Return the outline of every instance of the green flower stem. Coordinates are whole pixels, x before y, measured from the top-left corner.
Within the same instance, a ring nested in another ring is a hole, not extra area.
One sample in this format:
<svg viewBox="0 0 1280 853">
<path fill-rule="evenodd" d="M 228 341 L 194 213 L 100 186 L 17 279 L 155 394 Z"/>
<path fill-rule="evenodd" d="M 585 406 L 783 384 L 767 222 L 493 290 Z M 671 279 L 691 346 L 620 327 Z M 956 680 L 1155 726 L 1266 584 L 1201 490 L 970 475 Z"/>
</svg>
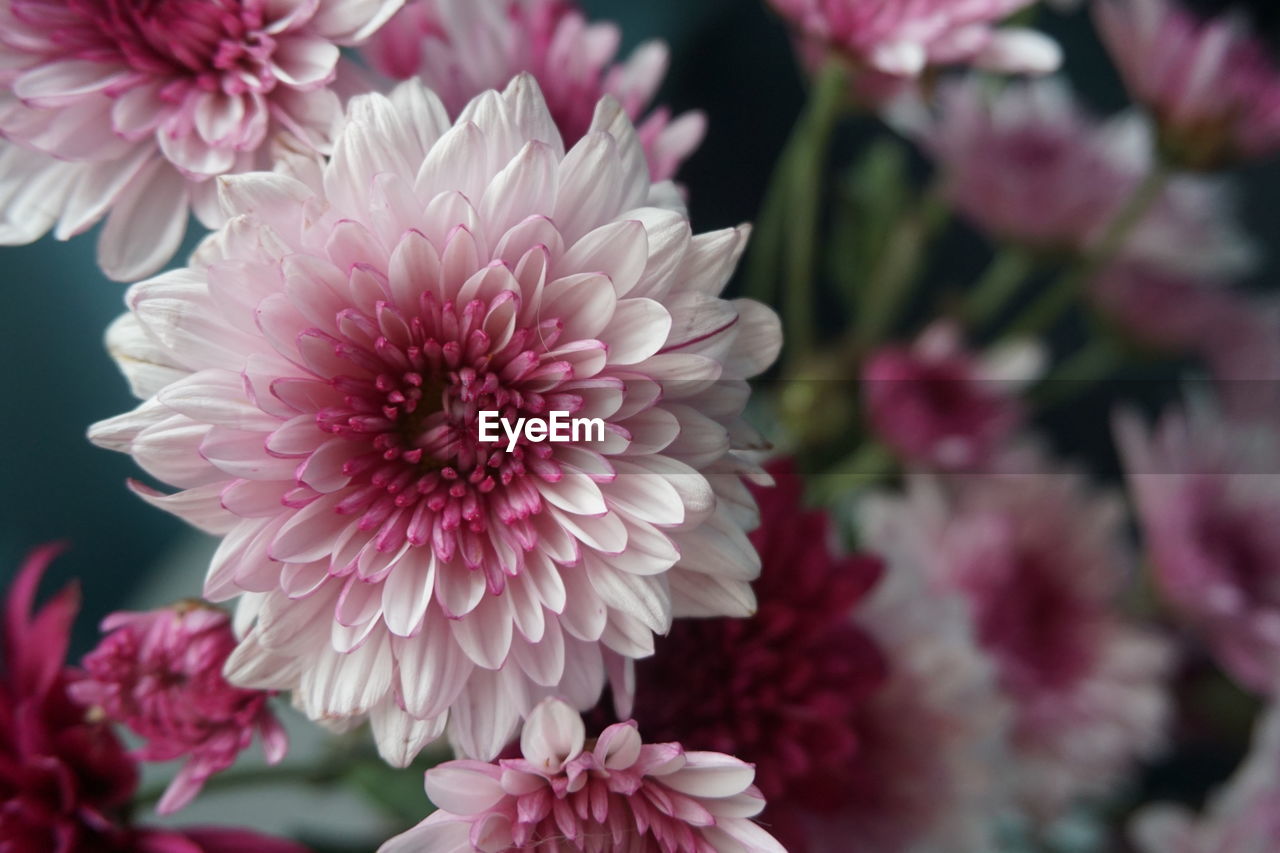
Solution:
<svg viewBox="0 0 1280 853">
<path fill-rule="evenodd" d="M 836 125 L 847 102 L 848 75 L 843 63 L 834 58 L 823 69 L 819 75 L 800 127 L 799 148 L 794 154 L 790 170 L 792 201 L 787 219 L 789 235 L 783 308 L 788 356 L 791 365 L 806 363 L 814 350 L 816 271 L 828 151 Z"/>
<path fill-rule="evenodd" d="M 864 290 L 852 340 L 851 355 L 856 358 L 876 344 L 893 329 L 914 291 L 926 262 L 928 246 L 948 222 L 949 214 L 947 206 L 938 193 L 930 189 L 913 210 L 904 217 L 893 230 Z"/>
<path fill-rule="evenodd" d="M 1074 354 L 1062 362 L 1054 372 L 1040 382 L 1031 394 L 1033 402 L 1039 410 L 1049 409 L 1069 403 L 1115 373 L 1124 364 L 1124 353 L 1110 336 L 1100 336 L 1094 338 Z"/>
<path fill-rule="evenodd" d="M 868 440 L 847 457 L 812 478 L 812 491 L 821 501 L 830 502 L 854 488 L 862 488 L 877 484 L 894 472 L 897 464 L 895 456 L 887 447 L 878 441 Z"/>
<path fill-rule="evenodd" d="M 964 320 L 972 330 L 979 330 L 994 321 L 1017 293 L 1035 267 L 1035 259 L 1031 253 L 1022 248 L 1010 246 L 1000 249 L 982 276 L 969 292 L 963 307 Z"/>
<path fill-rule="evenodd" d="M 314 764 L 285 764 L 273 766 L 259 766 L 240 769 L 233 769 L 211 776 L 203 785 L 202 794 L 210 792 L 285 785 L 316 787 L 328 785 L 342 778 L 345 770 L 345 764 L 330 758 Z M 139 792 L 133 801 L 135 806 L 152 806 L 160 800 L 166 787 L 162 785 Z"/>
<path fill-rule="evenodd" d="M 1164 190 L 1171 173 L 1166 165 L 1158 163 L 1139 186 L 1124 207 L 1106 229 L 1105 235 L 1097 247 L 1047 289 L 1007 330 L 1006 337 L 1023 337 L 1040 335 L 1052 326 L 1081 295 L 1084 287 L 1115 258 Z"/>
<path fill-rule="evenodd" d="M 755 223 L 747 261 L 743 295 L 769 305 L 775 304 L 784 240 L 785 212 L 789 208 L 791 164 L 795 157 L 792 149 L 797 147 L 797 137 L 799 130 L 798 126 L 777 162 Z"/>
</svg>

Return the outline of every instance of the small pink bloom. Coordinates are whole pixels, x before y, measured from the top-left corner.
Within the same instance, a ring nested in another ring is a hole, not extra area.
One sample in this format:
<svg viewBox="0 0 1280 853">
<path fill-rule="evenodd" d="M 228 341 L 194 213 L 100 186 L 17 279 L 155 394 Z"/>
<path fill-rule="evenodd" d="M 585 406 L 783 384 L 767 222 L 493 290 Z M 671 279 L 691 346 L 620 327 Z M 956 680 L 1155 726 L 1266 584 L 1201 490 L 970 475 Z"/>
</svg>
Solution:
<svg viewBox="0 0 1280 853">
<path fill-rule="evenodd" d="M 1280 848 L 1280 709 L 1272 704 L 1256 722 L 1253 744 L 1245 761 L 1226 784 L 1211 796 L 1202 815 L 1196 816 L 1184 807 L 1160 803 L 1146 806 L 1137 812 L 1128 831 L 1139 853 L 1266 853 Z"/>
<path fill-rule="evenodd" d="M 1154 577 L 1163 596 L 1183 618 L 1200 632 L 1226 671 L 1247 688 L 1273 694 L 1280 686 L 1280 531 L 1275 522 L 1280 509 L 1280 448 L 1272 419 L 1256 422 L 1221 414 L 1201 400 L 1184 413 L 1168 413 L 1153 430 L 1147 430 L 1133 414 L 1117 417 L 1116 433 L 1139 512 Z"/>
<path fill-rule="evenodd" d="M 240 686 L 293 691 L 294 702 L 315 721 L 368 718 L 384 756 L 401 766 L 446 729 L 467 756 L 496 756 L 540 698 L 557 694 L 584 709 L 595 706 L 609 674 L 625 700 L 629 668 L 679 616 L 746 616 L 759 561 L 745 534 L 757 517 L 742 478 L 762 475 L 744 450 L 761 442 L 742 416 L 751 378 L 767 368 L 781 345 L 777 316 L 759 303 L 719 297 L 747 241 L 745 228 L 693 235 L 683 204 L 669 183 L 652 183 L 634 127 L 612 98 L 599 103 L 593 128 L 567 152 L 532 76 L 520 75 L 504 91 L 481 94 L 452 123 L 439 100 L 417 80 L 353 99 L 331 161 L 296 163 L 299 177 L 263 173 L 221 179 L 230 223 L 206 242 L 191 266 L 136 285 L 107 342 L 144 403 L 92 429 L 94 441 L 134 455 L 145 470 L 182 491 L 167 496 L 139 487 L 145 499 L 223 537 L 206 580 L 206 598 L 240 600 L 241 643 L 228 661 L 228 678 Z M 557 413 L 601 423 L 553 442 L 480 429 L 481 412 L 495 412 L 511 426 Z"/>
<path fill-rule="evenodd" d="M 1041 372 L 1042 355 L 1035 344 L 1012 344 L 981 358 L 964 350 L 958 327 L 943 323 L 927 329 L 911 347 L 886 346 L 868 356 L 862 371 L 862 393 L 868 417 L 877 436 L 911 464 L 950 470 L 982 467 L 1019 426 L 1023 417 L 1017 393 Z"/>
<path fill-rule="evenodd" d="M 535 76 L 567 146 L 577 142 L 590 128 L 596 103 L 606 94 L 615 97 L 635 124 L 655 180 L 670 179 L 703 139 L 707 124 L 702 113 L 687 113 L 673 119 L 664 106 L 643 117 L 661 84 L 668 65 L 668 47 L 658 40 L 643 44 L 622 64 L 612 64 L 619 48 L 620 32 L 613 23 L 588 23 L 574 0 L 410 0 L 365 49 L 374 67 L 398 81 L 417 76 L 440 97 L 451 116 L 456 116 L 471 99 L 488 89 L 501 89 L 521 71 Z"/>
<path fill-rule="evenodd" d="M 1061 81 L 1049 79 L 1009 84 L 994 93 L 976 76 L 942 85 L 934 111 L 917 118 L 915 131 L 940 173 L 945 195 L 971 223 L 997 240 L 1020 244 L 1044 253 L 1080 253 L 1094 246 L 1131 199 L 1153 166 L 1150 130 L 1139 115 L 1127 114 L 1102 122 L 1089 113 Z M 1183 176 L 1174 178 L 1123 246 L 1122 257 L 1185 273 L 1210 276 L 1240 273 L 1255 260 L 1252 247 L 1233 217 L 1234 198 L 1223 181 Z"/>
<path fill-rule="evenodd" d="M 1176 0 L 1101 0 L 1093 5 L 1098 28 L 1133 97 L 1152 110 L 1161 127 L 1164 147 L 1179 163 L 1196 168 L 1216 168 L 1239 159 L 1261 158 L 1280 151 L 1280 69 L 1271 57 L 1270 49 L 1251 33 L 1243 17 L 1230 16 L 1204 21 Z"/>
<path fill-rule="evenodd" d="M 1095 306 L 1128 335 L 1141 345 L 1159 349 L 1204 354 L 1213 339 L 1234 325 L 1239 299 L 1229 288 L 1216 282 L 1172 273 L 1151 265 L 1118 263 L 1105 270 L 1091 282 L 1089 295 Z"/>
<path fill-rule="evenodd" d="M 426 772 L 426 792 L 439 810 L 416 827 L 386 842 L 378 853 L 420 853 L 424 851 L 585 851 L 624 850 L 640 853 L 785 853 L 784 848 L 751 819 L 765 807 L 764 798 L 753 785 L 753 766 L 720 753 L 687 751 L 678 743 L 644 744 L 633 721 L 610 726 L 588 743 L 583 722 L 571 705 L 549 698 L 532 710 L 521 737 L 521 757 L 490 764 L 472 760 L 450 761 Z"/>
<path fill-rule="evenodd" d="M 1034 815 L 1052 819 L 1078 797 L 1107 793 L 1138 761 L 1160 747 L 1169 710 L 1164 680 L 1172 659 L 1166 641 L 1124 620 L 1117 602 L 1132 564 L 1123 542 L 1119 502 L 1087 492 L 1081 476 L 1046 469 L 1037 454 L 1007 455 L 992 474 L 950 476 L 941 481 L 921 474 L 910 478 L 908 497 L 898 500 L 882 499 L 881 513 L 904 515 L 894 522 L 896 529 L 910 533 L 893 541 L 872 541 L 888 554 L 891 567 L 899 559 L 916 562 L 935 591 L 959 596 L 968 611 L 976 643 L 994 662 L 1002 691 L 1013 708 L 1012 747 L 1017 758 L 1019 795 Z"/>
<path fill-rule="evenodd" d="M 1280 304 L 1273 299 L 1253 295 L 1216 280 L 1177 274 L 1150 265 L 1123 263 L 1111 266 L 1091 283 L 1090 296 L 1096 307 L 1139 345 L 1195 356 L 1203 361 L 1214 381 L 1216 394 L 1227 412 L 1256 417 L 1280 412 Z"/>
<path fill-rule="evenodd" d="M 232 687 L 221 672 L 236 643 L 228 615 L 219 610 L 196 604 L 140 613 L 116 613 L 104 620 L 102 629 L 109 634 L 81 661 L 86 676 L 71 686 L 72 694 L 83 704 L 100 708 L 109 719 L 124 724 L 147 742 L 134 755 L 145 762 L 188 759 L 158 804 L 157 811 L 164 814 L 180 810 L 194 798 L 208 777 L 232 765 L 241 751 L 249 746 L 256 731 L 262 736 L 268 763 L 278 763 L 288 747 L 284 729 L 270 712 L 267 693 Z"/>
<path fill-rule="evenodd" d="M 81 233 L 106 216 L 98 247 L 98 262 L 112 279 L 135 280 L 155 272 L 175 253 L 185 232 L 189 208 L 210 228 L 221 222 L 214 177 L 270 167 L 275 146 L 326 150 L 342 108 L 330 87 L 338 72 L 339 47 L 363 41 L 401 5 L 402 0 L 178 0 L 120 3 L 113 0 L 6 0 L 0 4 L 0 128 L 0 244 L 29 244 L 53 228 L 58 240 Z"/>
<path fill-rule="evenodd" d="M 856 66 L 898 77 L 915 77 L 931 66 L 965 64 L 999 71 L 1047 73 L 1056 69 L 1062 60 L 1058 45 L 1040 33 L 1020 28 L 997 29 L 996 25 L 1002 19 L 1032 4 L 1035 0 L 888 0 L 871 4 L 856 0 L 769 0 L 791 24 L 804 42 L 820 51 L 835 51 L 846 55 Z"/>
</svg>

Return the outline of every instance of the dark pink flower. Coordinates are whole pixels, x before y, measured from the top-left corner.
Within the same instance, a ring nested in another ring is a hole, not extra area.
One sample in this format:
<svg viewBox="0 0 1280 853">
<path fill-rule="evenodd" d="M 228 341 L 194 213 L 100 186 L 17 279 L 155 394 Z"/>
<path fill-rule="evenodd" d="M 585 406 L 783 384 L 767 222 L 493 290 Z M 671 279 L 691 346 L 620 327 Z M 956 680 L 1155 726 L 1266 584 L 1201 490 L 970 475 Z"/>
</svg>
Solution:
<svg viewBox="0 0 1280 853">
<path fill-rule="evenodd" d="M 130 801 L 137 784 L 137 769 L 105 722 L 92 720 L 67 694 L 68 671 L 64 665 L 71 625 L 78 609 L 78 589 L 69 585 L 38 610 L 33 610 L 36 589 L 47 566 L 59 549 L 52 545 L 36 551 L 23 566 L 8 593 L 4 618 L 4 647 L 0 709 L 0 851 L 6 853 L 92 853 L 127 849 L 128 832 L 116 824 L 117 813 Z"/>
<path fill-rule="evenodd" d="M 1016 393 L 1040 371 L 1040 350 L 1032 344 L 1015 344 L 981 357 L 965 349 L 957 327 L 939 323 L 925 332 L 911 347 L 887 346 L 871 354 L 863 367 L 863 396 L 869 422 L 879 438 L 905 460 L 913 464 L 944 469 L 980 468 L 1019 426 L 1023 416 Z"/>
<path fill-rule="evenodd" d="M 288 746 L 284 730 L 269 709 L 267 692 L 233 687 L 221 672 L 237 642 L 226 613 L 197 603 L 141 613 L 115 613 L 101 625 L 107 636 L 82 662 L 86 677 L 71 686 L 71 692 L 83 705 L 99 707 L 111 720 L 123 723 L 147 741 L 135 756 L 143 761 L 167 761 L 182 758 L 188 759 L 156 808 L 161 814 L 175 812 L 190 802 L 210 776 L 232 765 L 257 732 L 262 736 L 268 763 L 278 763 Z"/>
<path fill-rule="evenodd" d="M 638 663 L 635 717 L 644 731 L 657 738 L 736 755 L 756 765 L 756 782 L 770 804 L 764 820 L 794 853 L 806 848 L 799 824 L 801 812 L 831 813 L 845 808 L 857 784 L 863 743 L 859 723 L 863 708 L 887 678 L 885 659 L 869 635 L 851 622 L 851 612 L 882 574 L 879 560 L 863 555 L 838 556 L 833 547 L 834 532 L 825 513 L 803 510 L 802 482 L 789 460 L 772 464 L 776 487 L 756 490 L 763 524 L 749 537 L 761 555 L 764 570 L 756 587 L 759 610 L 749 619 L 691 620 L 677 623 L 654 657 Z"/>
</svg>

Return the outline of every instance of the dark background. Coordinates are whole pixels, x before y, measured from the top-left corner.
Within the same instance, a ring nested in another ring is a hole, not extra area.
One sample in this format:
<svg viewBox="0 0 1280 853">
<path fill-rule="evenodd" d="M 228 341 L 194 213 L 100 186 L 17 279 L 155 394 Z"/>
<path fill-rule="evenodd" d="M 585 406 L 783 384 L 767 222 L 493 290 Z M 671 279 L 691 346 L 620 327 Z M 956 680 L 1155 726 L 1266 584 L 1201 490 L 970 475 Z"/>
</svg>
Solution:
<svg viewBox="0 0 1280 853">
<path fill-rule="evenodd" d="M 123 286 L 107 281 L 94 266 L 92 233 L 63 244 L 47 239 L 32 246 L 0 249 L 5 308 L 0 318 L 0 352 L 6 401 L 0 419 L 0 465 L 6 482 L 0 492 L 0 577 L 8 578 L 24 551 L 46 540 L 65 539 L 72 547 L 53 569 L 50 586 L 75 576 L 83 583 L 86 604 L 77 635 L 81 648 L 91 640 L 97 619 L 122 602 L 182 532 L 183 524 L 144 504 L 124 490 L 123 481 L 137 472 L 127 457 L 94 448 L 83 437 L 89 423 L 124 411 L 135 404 L 101 344 L 104 328 L 122 309 Z M 590 17 L 618 20 L 628 46 L 655 36 L 670 41 L 674 62 L 662 99 L 677 110 L 700 108 L 710 115 L 708 140 L 681 174 L 690 189 L 694 227 L 705 231 L 753 219 L 773 163 L 803 102 L 803 89 L 784 29 L 758 0 L 582 0 Z M 1057 36 L 1066 48 L 1068 72 L 1095 106 L 1106 111 L 1124 106 L 1124 95 L 1082 13 L 1065 17 L 1044 9 L 1037 24 Z M 1074 409 L 1093 414 L 1060 416 L 1048 423 L 1063 450 L 1078 454 L 1106 448 L 1105 398 Z M 1280 174 L 1275 167 L 1251 168 L 1244 183 L 1250 223 L 1264 248 L 1275 245 L 1280 226 L 1270 209 L 1280 187 Z M 847 160 L 873 128 L 869 123 L 842 133 L 834 156 Z M 979 271 L 984 261 L 979 244 L 961 242 L 954 269 Z M 1256 0 L 1251 4 L 1274 32 L 1280 31 L 1280 10 L 1273 0 Z M 1264 287 L 1269 269 L 1256 282 Z"/>
</svg>

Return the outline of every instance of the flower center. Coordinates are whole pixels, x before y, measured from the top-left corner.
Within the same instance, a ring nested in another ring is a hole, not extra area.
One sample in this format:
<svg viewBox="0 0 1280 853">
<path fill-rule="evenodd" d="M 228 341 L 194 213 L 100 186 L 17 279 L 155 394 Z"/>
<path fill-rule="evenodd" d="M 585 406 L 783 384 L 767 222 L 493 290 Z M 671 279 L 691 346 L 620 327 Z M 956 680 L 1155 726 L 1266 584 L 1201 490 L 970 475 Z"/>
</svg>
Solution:
<svg viewBox="0 0 1280 853">
<path fill-rule="evenodd" d="M 559 324 L 513 328 L 518 300 L 509 292 L 488 300 L 475 299 L 460 307 L 425 293 L 418 311 L 410 316 L 382 301 L 372 315 L 350 308 L 337 316 L 341 339 L 320 333 L 347 369 L 329 381 L 344 399 L 315 413 L 318 428 L 358 445 L 341 467 L 351 483 L 335 512 L 359 516 L 357 529 L 375 532 L 379 551 L 430 544 L 443 562 L 460 557 L 469 568 L 485 570 L 489 588 L 497 594 L 505 586 L 500 565 L 515 573 L 515 552 L 532 549 L 537 537 L 529 521 L 542 510 L 542 500 L 530 476 L 553 482 L 561 476 L 551 445 L 518 438 L 509 452 L 506 437 L 497 442 L 480 440 L 479 412 L 494 411 L 511 423 L 522 417 L 542 418 L 552 408 L 574 411 L 582 406 L 581 396 L 543 391 L 572 374 L 572 367 L 549 359 L 546 352 L 559 335 Z M 494 529 L 502 529 L 515 546 L 507 559 L 491 559 Z"/>
<path fill-rule="evenodd" d="M 276 42 L 263 31 L 266 0 L 65 0 L 70 15 L 59 17 L 49 41 L 62 47 L 66 56 L 125 67 L 146 75 L 180 79 L 204 90 L 238 94 L 271 89 L 275 79 L 268 66 Z M 20 20 L 48 27 L 48 3 L 31 0 L 13 0 L 13 13 Z M 176 95 L 167 88 L 160 93 L 163 99 Z"/>
</svg>

